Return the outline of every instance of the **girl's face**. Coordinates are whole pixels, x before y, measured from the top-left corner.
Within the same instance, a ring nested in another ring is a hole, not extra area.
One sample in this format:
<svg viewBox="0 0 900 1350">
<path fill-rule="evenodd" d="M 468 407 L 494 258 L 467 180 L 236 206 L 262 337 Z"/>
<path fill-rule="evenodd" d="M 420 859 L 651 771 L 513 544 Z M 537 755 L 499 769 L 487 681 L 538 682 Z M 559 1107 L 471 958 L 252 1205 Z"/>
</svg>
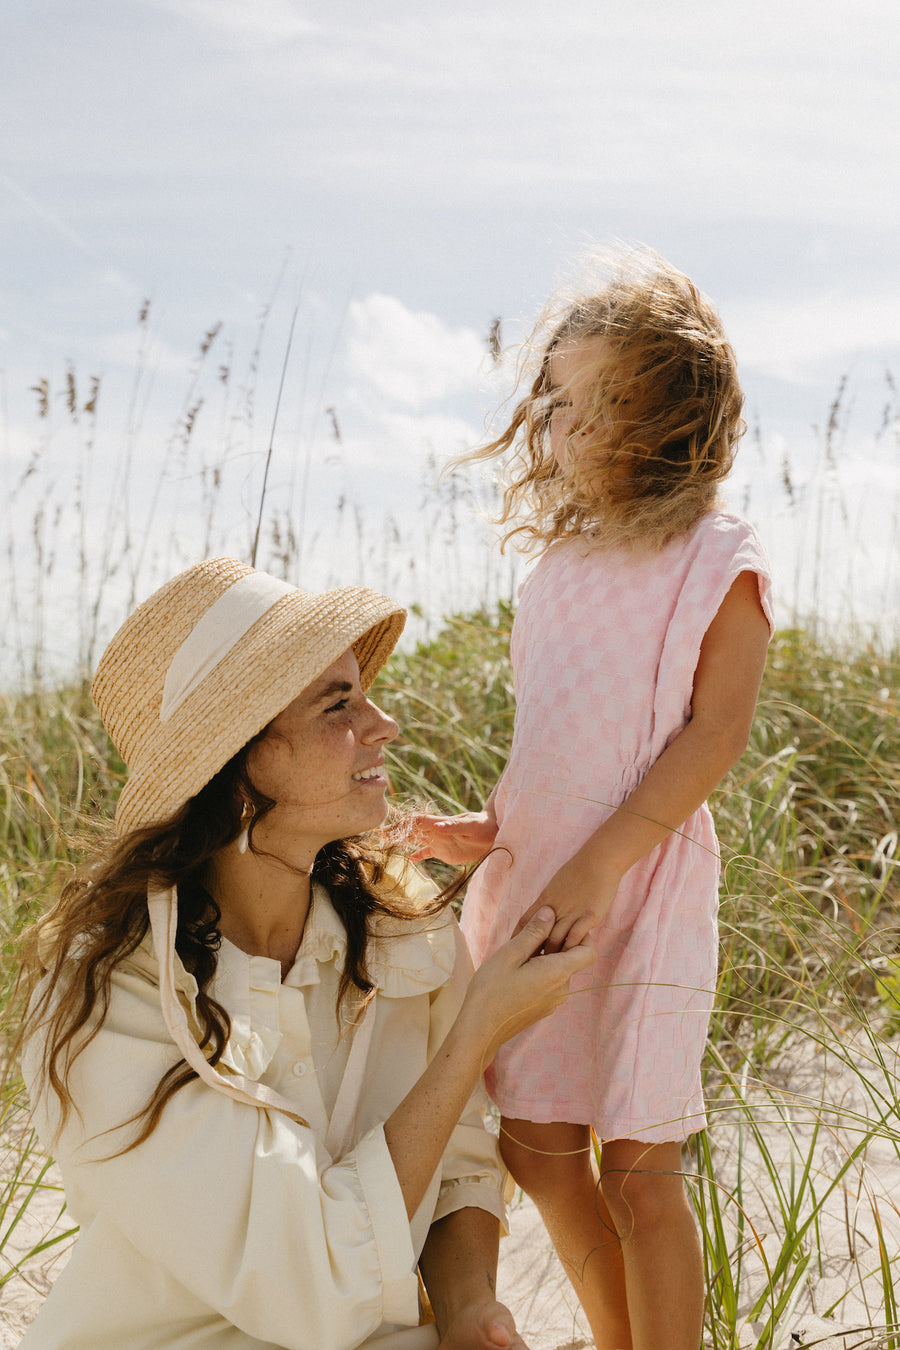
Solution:
<svg viewBox="0 0 900 1350">
<path fill-rule="evenodd" d="M 382 824 L 387 812 L 385 794 L 389 784 L 384 767 L 384 748 L 398 733 L 398 724 L 368 700 L 360 685 L 358 663 L 350 648 L 273 720 L 264 738 L 250 749 L 246 765 L 253 785 L 277 803 L 260 821 L 253 835 L 259 846 L 302 865 L 307 857 L 310 863 L 323 844 L 363 832 Z"/>
<path fill-rule="evenodd" d="M 579 453 L 578 442 L 583 438 L 594 437 L 601 428 L 597 418 L 585 424 L 584 420 L 595 401 L 595 390 L 598 374 L 610 356 L 608 343 L 600 336 L 562 344 L 554 350 L 550 363 L 550 387 L 547 394 L 552 404 L 550 423 L 550 443 L 553 454 L 561 468 L 565 468 Z M 577 429 L 574 441 L 568 440 Z M 607 422 L 608 418 L 600 417 L 599 422 Z"/>
</svg>

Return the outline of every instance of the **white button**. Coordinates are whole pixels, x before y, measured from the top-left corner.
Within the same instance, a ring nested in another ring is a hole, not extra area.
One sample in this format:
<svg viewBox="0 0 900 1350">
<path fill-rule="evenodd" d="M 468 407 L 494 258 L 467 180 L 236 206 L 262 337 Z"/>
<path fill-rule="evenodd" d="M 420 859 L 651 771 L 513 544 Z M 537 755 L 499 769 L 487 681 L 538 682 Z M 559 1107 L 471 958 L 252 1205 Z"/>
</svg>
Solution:
<svg viewBox="0 0 900 1350">
<path fill-rule="evenodd" d="M 297 1077 L 301 1077 L 305 1075 L 307 1068 L 306 1063 L 299 1061 L 293 1065 L 292 1070 L 293 1075 Z"/>
</svg>

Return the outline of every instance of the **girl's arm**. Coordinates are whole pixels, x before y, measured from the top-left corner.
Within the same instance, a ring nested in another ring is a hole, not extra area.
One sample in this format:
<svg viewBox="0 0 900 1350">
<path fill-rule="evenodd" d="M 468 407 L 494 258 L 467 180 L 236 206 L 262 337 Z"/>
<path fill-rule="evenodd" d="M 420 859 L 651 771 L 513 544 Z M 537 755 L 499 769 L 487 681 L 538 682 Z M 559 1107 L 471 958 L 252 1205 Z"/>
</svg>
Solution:
<svg viewBox="0 0 900 1350">
<path fill-rule="evenodd" d="M 516 1331 L 514 1319 L 508 1309 L 496 1300 L 495 1285 L 499 1240 L 499 1223 L 493 1215 L 476 1208 L 463 1208 L 432 1224 L 419 1264 L 434 1312 L 441 1339 L 440 1350 L 481 1350 L 488 1347 L 507 1347 L 511 1350 L 525 1350 L 524 1343 Z"/>
<path fill-rule="evenodd" d="M 558 917 L 544 950 L 552 952 L 578 944 L 605 916 L 611 906 L 621 878 L 628 869 L 694 813 L 745 750 L 764 667 L 769 635 L 768 623 L 761 606 L 756 573 L 745 570 L 736 578 L 704 636 L 694 678 L 691 720 L 657 760 L 635 790 L 554 876 L 519 925 L 525 925 L 540 906 L 549 905 Z"/>
</svg>

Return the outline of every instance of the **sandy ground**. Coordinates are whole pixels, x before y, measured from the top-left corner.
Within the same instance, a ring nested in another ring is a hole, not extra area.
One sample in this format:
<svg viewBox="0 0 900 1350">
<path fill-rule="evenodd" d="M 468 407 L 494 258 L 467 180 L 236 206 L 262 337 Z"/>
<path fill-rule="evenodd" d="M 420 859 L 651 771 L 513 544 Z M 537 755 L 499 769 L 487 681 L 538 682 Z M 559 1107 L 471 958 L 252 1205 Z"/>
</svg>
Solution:
<svg viewBox="0 0 900 1350">
<path fill-rule="evenodd" d="M 594 1345 L 576 1299 L 554 1253 L 536 1211 L 525 1196 L 512 1202 L 510 1235 L 502 1243 L 498 1286 L 500 1295 L 512 1309 L 529 1350 L 586 1350 Z M 828 1259 L 824 1277 L 806 1288 L 791 1320 L 793 1335 L 788 1331 L 779 1341 L 776 1350 L 796 1350 L 798 1345 L 817 1346 L 821 1350 L 857 1350 L 877 1343 L 867 1329 L 880 1320 L 880 1311 L 871 1305 L 868 1311 L 859 1295 L 843 1306 L 838 1318 L 823 1318 L 814 1308 L 825 1310 L 833 1299 L 843 1297 L 855 1273 L 855 1263 L 840 1253 Z M 0 1288 L 0 1350 L 14 1350 L 66 1259 L 67 1251 L 32 1260 L 20 1273 Z M 44 1199 L 38 1207 L 51 1222 L 59 1210 L 59 1200 L 55 1194 Z M 754 1326 L 747 1324 L 740 1335 L 741 1344 L 755 1345 Z M 14 1253 L 5 1246 L 3 1253 L 5 1269 Z M 17 1248 L 30 1240 L 31 1233 L 18 1235 Z M 845 1217 L 837 1214 L 833 1217 L 838 1229 L 845 1225 Z"/>
<path fill-rule="evenodd" d="M 884 1087 L 900 1067 L 895 1059 L 872 1066 L 872 1089 L 864 1089 L 849 1054 L 841 1064 L 803 1043 L 778 1066 L 768 1088 L 746 1089 L 758 1119 L 768 1121 L 763 1137 L 775 1160 L 763 1158 L 746 1127 L 730 1126 L 727 1100 L 715 1130 L 717 1174 L 726 1224 L 732 1225 L 731 1258 L 743 1244 L 743 1291 L 736 1327 L 740 1346 L 756 1347 L 770 1310 L 752 1305 L 766 1285 L 765 1263 L 773 1264 L 781 1245 L 781 1210 L 792 1194 L 829 1193 L 817 1227 L 808 1233 L 809 1267 L 779 1321 L 774 1350 L 816 1345 L 823 1350 L 858 1350 L 883 1344 L 877 1330 L 885 1321 L 880 1271 L 882 1258 L 900 1270 L 900 1148 L 891 1132 L 899 1123 L 885 1106 Z M 512 1204 L 510 1236 L 502 1242 L 497 1294 L 511 1307 L 529 1350 L 580 1350 L 593 1344 L 576 1300 L 532 1204 L 521 1194 Z M 58 1248 L 32 1259 L 0 1287 L 0 1350 L 15 1348 L 66 1258 L 67 1250 Z M 9 1233 L 10 1214 L 0 1211 L 0 1277 L 8 1271 L 41 1233 L 58 1221 L 62 1194 L 46 1188 L 29 1203 L 26 1220 Z M 885 1128 L 861 1147 L 867 1124 L 877 1113 L 885 1114 Z M 856 1059 L 863 1063 L 871 1051 L 863 1044 Z"/>
</svg>

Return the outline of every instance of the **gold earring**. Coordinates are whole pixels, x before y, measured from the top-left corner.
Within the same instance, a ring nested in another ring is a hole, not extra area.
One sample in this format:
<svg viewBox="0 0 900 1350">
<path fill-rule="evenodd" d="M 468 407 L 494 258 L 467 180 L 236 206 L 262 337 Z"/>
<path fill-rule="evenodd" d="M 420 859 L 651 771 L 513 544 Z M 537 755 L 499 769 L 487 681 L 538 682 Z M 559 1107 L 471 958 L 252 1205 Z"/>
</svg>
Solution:
<svg viewBox="0 0 900 1350">
<path fill-rule="evenodd" d="M 237 837 L 237 848 L 239 853 L 246 854 L 249 844 L 249 827 L 252 822 L 253 816 L 253 812 L 250 803 L 244 800 L 242 804 L 241 821 L 242 827 Z"/>
</svg>

